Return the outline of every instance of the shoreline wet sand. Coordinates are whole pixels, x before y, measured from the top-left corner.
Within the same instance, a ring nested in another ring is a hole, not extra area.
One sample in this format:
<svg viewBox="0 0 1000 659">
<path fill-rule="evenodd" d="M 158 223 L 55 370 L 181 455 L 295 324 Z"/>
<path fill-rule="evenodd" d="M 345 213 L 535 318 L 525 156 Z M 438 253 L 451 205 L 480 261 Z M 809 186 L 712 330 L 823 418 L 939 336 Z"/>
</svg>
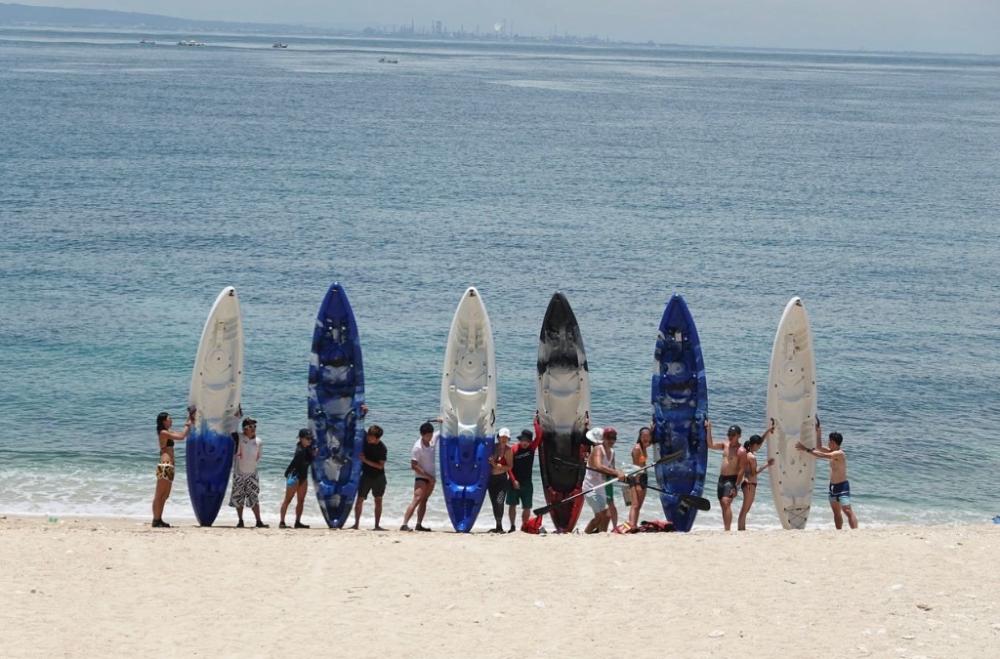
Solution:
<svg viewBox="0 0 1000 659">
<path fill-rule="evenodd" d="M 585 655 L 619 652 L 639 656 L 875 656 L 987 656 L 1000 640 L 1000 572 L 993 567 L 1000 525 L 863 528 L 856 532 L 824 530 L 644 534 L 628 536 L 548 536 L 354 531 L 202 528 L 187 524 L 163 531 L 135 519 L 7 517 L 0 518 L 0 584 L 5 604 L 0 612 L 0 645 L 5 656 L 72 655 L 269 655 L 324 651 L 371 657 L 424 655 L 458 657 Z"/>
</svg>

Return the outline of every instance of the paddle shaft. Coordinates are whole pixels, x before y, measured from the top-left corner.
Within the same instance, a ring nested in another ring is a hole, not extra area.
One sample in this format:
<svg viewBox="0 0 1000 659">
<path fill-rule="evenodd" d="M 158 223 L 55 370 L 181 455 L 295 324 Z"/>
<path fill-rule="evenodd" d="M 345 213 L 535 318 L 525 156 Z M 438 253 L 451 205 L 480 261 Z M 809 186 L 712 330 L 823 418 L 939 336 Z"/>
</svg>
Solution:
<svg viewBox="0 0 1000 659">
<path fill-rule="evenodd" d="M 710 503 L 707 499 L 693 495 L 672 493 L 658 487 L 647 484 L 643 487 L 665 494 L 673 494 L 677 496 L 681 499 L 698 505 L 694 506 L 702 510 L 706 510 L 710 509 Z M 555 460 L 564 464 L 571 466 L 581 466 L 588 470 L 597 471 L 586 464 L 580 465 L 564 459 L 556 457 Z M 611 484 L 618 484 L 620 481 Z M 633 475 L 629 474 L 627 478 Z M 628 486 L 628 483 L 622 484 Z"/>
<path fill-rule="evenodd" d="M 619 478 L 614 477 L 598 485 L 570 496 L 563 500 L 534 510 L 534 515 L 543 515 L 555 508 L 568 502 L 598 490 L 608 485 L 619 481 Z M 666 456 L 644 467 L 640 467 L 633 471 L 625 474 L 625 478 L 629 478 L 641 473 L 658 465 L 678 460 L 684 455 L 684 451 L 682 450 Z"/>
</svg>

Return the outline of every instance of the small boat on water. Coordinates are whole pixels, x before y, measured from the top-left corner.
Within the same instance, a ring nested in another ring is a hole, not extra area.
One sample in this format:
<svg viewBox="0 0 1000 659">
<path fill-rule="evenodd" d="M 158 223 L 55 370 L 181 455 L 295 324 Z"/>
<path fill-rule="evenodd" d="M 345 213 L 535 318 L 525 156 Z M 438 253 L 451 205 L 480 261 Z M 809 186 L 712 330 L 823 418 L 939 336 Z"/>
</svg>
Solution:
<svg viewBox="0 0 1000 659">
<path fill-rule="evenodd" d="M 398 64 L 398 59 L 392 59 L 384 57 L 383 57 L 379 59 L 379 63 L 396 64 Z"/>
<path fill-rule="evenodd" d="M 272 44 L 272 48 L 279 49 L 286 49 L 288 48 L 288 44 L 280 42 L 275 42 Z"/>
<path fill-rule="evenodd" d="M 178 46 L 194 47 L 198 47 L 205 46 L 205 43 L 194 40 L 183 40 L 178 42 Z"/>
<path fill-rule="evenodd" d="M 157 45 L 157 41 L 153 40 L 142 39 L 139 43 L 141 44 L 139 45 Z"/>
</svg>

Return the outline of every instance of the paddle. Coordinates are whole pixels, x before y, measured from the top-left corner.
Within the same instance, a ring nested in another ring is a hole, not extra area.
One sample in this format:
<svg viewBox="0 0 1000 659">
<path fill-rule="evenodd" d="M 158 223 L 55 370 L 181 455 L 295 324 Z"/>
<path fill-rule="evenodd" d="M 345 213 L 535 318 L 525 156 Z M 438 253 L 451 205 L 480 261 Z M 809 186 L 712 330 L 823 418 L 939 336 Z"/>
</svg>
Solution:
<svg viewBox="0 0 1000 659">
<path fill-rule="evenodd" d="M 532 510 L 534 514 L 539 516 L 543 515 L 564 504 L 580 497 L 598 490 L 608 485 L 620 481 L 617 477 L 608 480 L 596 486 L 573 495 L 561 501 Z M 648 465 L 636 469 L 626 474 L 624 478 L 629 478 L 641 473 L 658 465 L 676 461 L 684 457 L 686 451 L 680 450 L 674 453 L 661 457 L 660 459 Z M 579 467 L 584 465 L 574 465 Z"/>
<path fill-rule="evenodd" d="M 711 505 L 709 500 L 695 495 L 681 494 L 677 495 L 682 502 L 701 511 L 710 511 Z M 588 470 L 597 471 L 586 465 L 582 465 L 555 456 L 554 460 L 569 466 L 575 466 L 582 467 Z M 668 494 L 676 494 L 648 484 L 644 487 L 658 492 Z"/>
</svg>

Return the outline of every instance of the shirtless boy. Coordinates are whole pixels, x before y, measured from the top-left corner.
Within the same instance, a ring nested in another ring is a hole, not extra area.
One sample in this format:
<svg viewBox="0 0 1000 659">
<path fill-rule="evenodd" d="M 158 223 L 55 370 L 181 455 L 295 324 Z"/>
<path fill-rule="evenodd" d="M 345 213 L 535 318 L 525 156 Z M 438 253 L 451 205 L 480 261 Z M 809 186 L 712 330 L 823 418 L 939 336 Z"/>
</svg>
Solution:
<svg viewBox="0 0 1000 659">
<path fill-rule="evenodd" d="M 741 428 L 737 425 L 731 425 L 727 433 L 727 442 L 714 442 L 712 438 L 712 424 L 707 418 L 705 422 L 706 436 L 706 444 L 709 449 L 722 450 L 723 454 L 717 490 L 717 494 L 722 511 L 725 531 L 731 530 L 732 518 L 732 502 L 736 497 L 744 474 L 740 467 L 744 459 L 745 450 L 740 442 Z"/>
<path fill-rule="evenodd" d="M 800 442 L 796 442 L 796 448 L 801 451 L 805 451 L 814 457 L 829 460 L 830 466 L 829 500 L 833 514 L 835 525 L 838 530 L 843 528 L 843 516 L 846 515 L 851 529 L 858 529 L 858 523 L 850 503 L 850 487 L 847 475 L 847 464 L 846 455 L 842 449 L 843 436 L 838 432 L 830 432 L 829 437 L 829 447 L 823 447 L 821 426 L 817 420 L 816 429 L 816 449 L 807 448 Z"/>
</svg>

